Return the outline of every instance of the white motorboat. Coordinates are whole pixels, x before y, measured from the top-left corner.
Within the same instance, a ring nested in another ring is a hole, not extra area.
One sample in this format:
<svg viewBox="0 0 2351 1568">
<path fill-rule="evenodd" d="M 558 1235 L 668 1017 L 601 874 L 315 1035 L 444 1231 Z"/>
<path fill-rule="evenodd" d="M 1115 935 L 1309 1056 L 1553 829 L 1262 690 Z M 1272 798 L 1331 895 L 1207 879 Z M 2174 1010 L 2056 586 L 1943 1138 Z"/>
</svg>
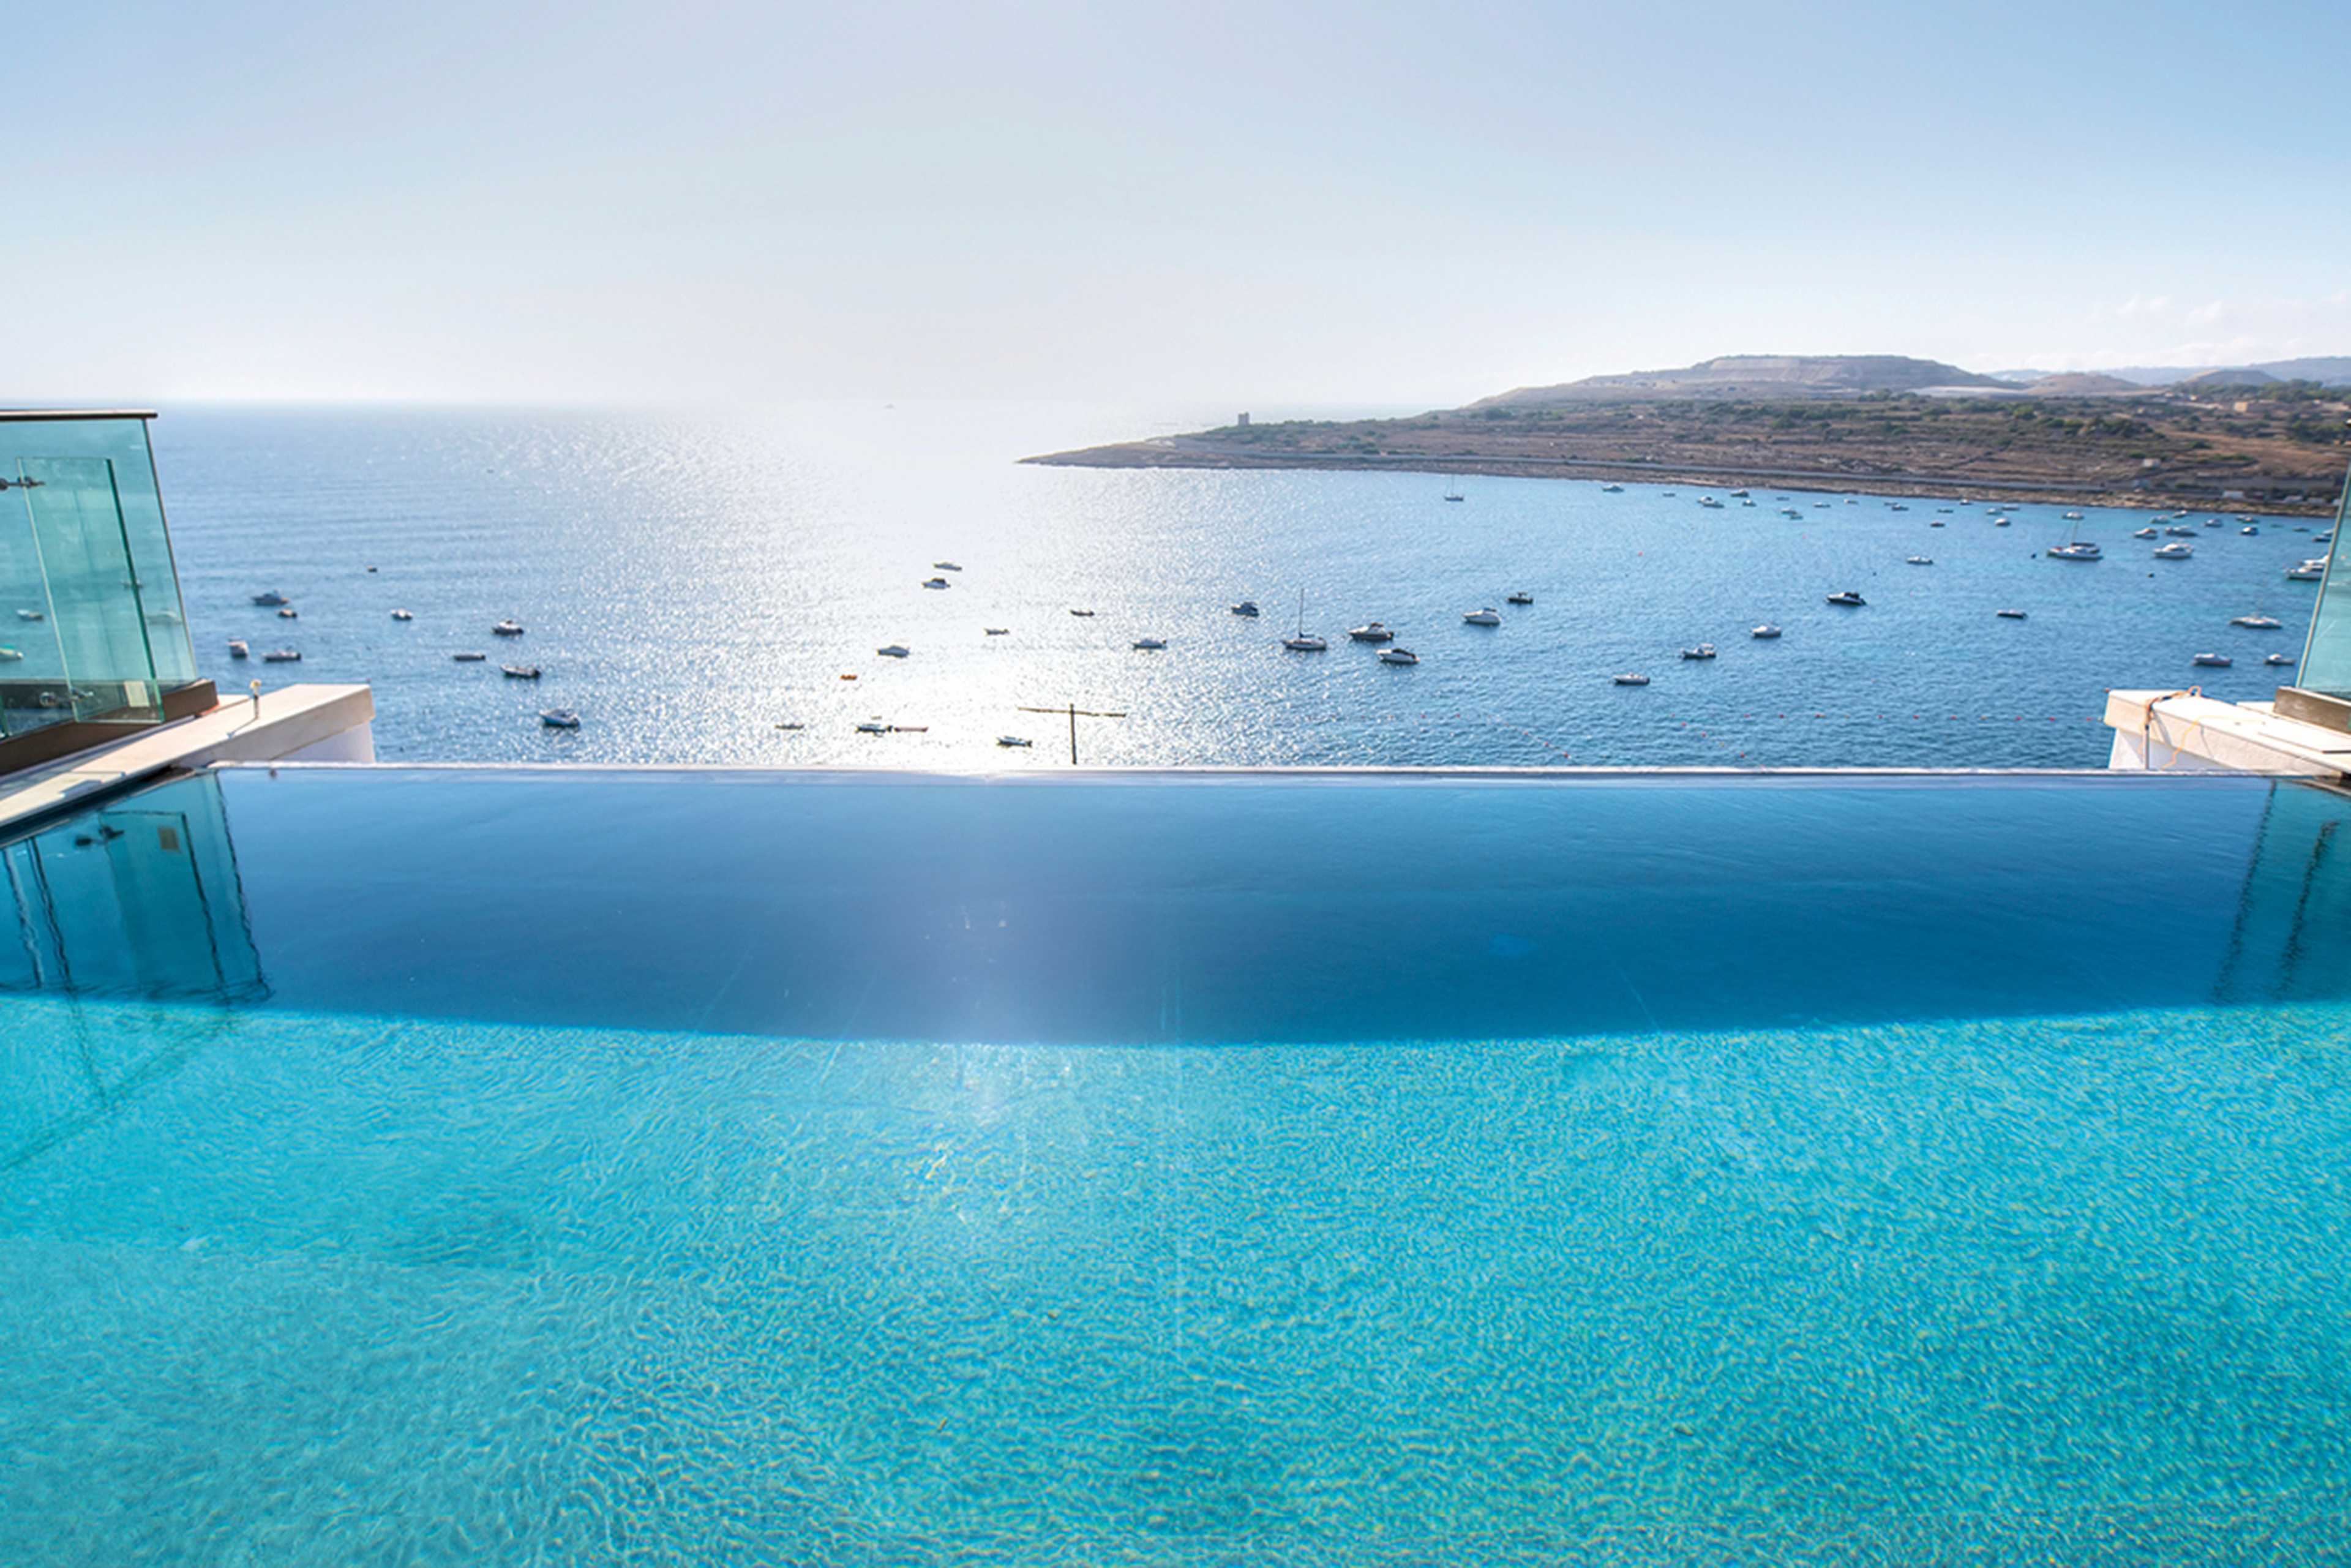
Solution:
<svg viewBox="0 0 2351 1568">
<path fill-rule="evenodd" d="M 548 727 L 575 730 L 580 728 L 581 719 L 574 710 L 556 708 L 541 711 L 539 716 L 543 726 Z"/>
<path fill-rule="evenodd" d="M 413 622 L 413 613 L 405 609 L 394 609 L 391 613 L 391 619 L 396 622 Z"/>
<path fill-rule="evenodd" d="M 1164 639 L 1147 636 L 1134 640 L 1132 645 L 1133 651 L 1164 651 L 1168 645 Z"/>
<path fill-rule="evenodd" d="M 1863 607 L 1866 601 L 1857 591 L 1847 590 L 1831 593 L 1826 598 L 1827 603 L 1844 607 Z"/>
<path fill-rule="evenodd" d="M 2217 517 L 2207 518 L 2202 526 L 2207 528 L 2218 528 L 2223 526 L 2221 520 Z"/>
<path fill-rule="evenodd" d="M 27 609 L 18 609 L 16 612 L 19 620 L 28 622 L 38 622 L 46 620 L 46 614 L 42 611 Z"/>
<path fill-rule="evenodd" d="M 0 663 L 9 663 L 21 662 L 24 658 L 22 652 L 11 646 L 0 645 Z"/>
<path fill-rule="evenodd" d="M 290 606 L 279 609 L 277 612 L 277 616 L 282 619 L 293 620 L 298 618 L 298 611 Z"/>
<path fill-rule="evenodd" d="M 958 572 L 963 570 L 959 564 L 950 561 L 942 560 L 933 562 L 935 570 Z"/>
<path fill-rule="evenodd" d="M 924 581 L 921 585 L 925 590 L 947 590 L 951 585 L 945 577 L 934 577 Z"/>
<path fill-rule="evenodd" d="M 2247 525 L 2240 528 L 2240 536 L 2257 536 L 2261 530 L 2256 526 Z"/>
<path fill-rule="evenodd" d="M 1680 651 L 1680 658 L 1687 661 L 1708 661 L 1717 658 L 1717 651 L 1711 643 L 1701 643 L 1696 646 L 1685 648 Z"/>
<path fill-rule="evenodd" d="M 2231 618 L 2230 624 L 2241 628 L 2259 630 L 2274 630 L 2282 628 L 2282 622 L 2278 619 L 2265 614 L 2256 613 Z"/>
<path fill-rule="evenodd" d="M 1499 613 L 1490 607 L 1484 607 L 1475 612 L 1464 613 L 1464 623 L 1484 627 L 1499 627 L 1501 623 Z"/>
<path fill-rule="evenodd" d="M 534 680 L 541 679 L 541 670 L 536 665 L 502 665 L 502 671 L 505 676 L 515 679 Z"/>
<path fill-rule="evenodd" d="M 1931 566 L 1935 564 L 1933 559 L 1929 557 L 1914 555 L 1907 559 L 1907 564 L 1917 566 Z"/>
<path fill-rule="evenodd" d="M 2004 619 L 2023 620 L 2027 618 L 2027 612 L 2021 609 L 2007 608 L 1996 611 L 1996 617 Z"/>
<path fill-rule="evenodd" d="M 1398 647 L 1388 647 L 1381 650 L 1378 655 L 1379 661 L 1384 664 L 1398 665 L 1416 665 L 1419 661 L 1417 655 L 1410 650 Z"/>
<path fill-rule="evenodd" d="M 1392 642 L 1395 635 L 1393 631 L 1381 622 L 1374 621 L 1350 630 L 1348 635 L 1351 640 L 1369 643 L 1381 643 Z"/>
<path fill-rule="evenodd" d="M 1625 686 L 1645 686 L 1650 684 L 1650 677 L 1644 674 L 1625 673 L 1613 676 L 1614 684 Z"/>
<path fill-rule="evenodd" d="M 2049 558 L 2068 560 L 2095 562 L 2102 559 L 2102 551 L 2099 546 L 2090 541 L 2073 540 L 2051 548 L 2045 552 Z"/>
<path fill-rule="evenodd" d="M 2297 581 L 2318 581 L 2323 580 L 2326 568 L 2326 558 L 2314 558 L 2305 559 L 2286 570 L 2284 574 L 2287 580 Z"/>
<path fill-rule="evenodd" d="M 302 655 L 298 651 L 288 649 L 279 649 L 266 652 L 263 656 L 264 662 L 276 663 L 300 662 Z"/>
<path fill-rule="evenodd" d="M 879 656 L 904 659 L 910 655 L 910 649 L 904 645 L 893 643 L 877 648 L 876 653 Z"/>
<path fill-rule="evenodd" d="M 2334 536 L 2333 530 L 2329 529 L 2313 535 L 2313 542 L 2326 544 L 2331 543 Z"/>
<path fill-rule="evenodd" d="M 243 660 L 249 657 L 249 646 L 245 639 L 230 639 L 227 644 L 229 653 L 233 659 Z"/>
<path fill-rule="evenodd" d="M 2084 514 L 2079 511 L 2067 511 L 2062 515 L 2063 520 L 2073 521 L 2079 521 L 2084 519 Z"/>
<path fill-rule="evenodd" d="M 1624 486 L 1615 484 L 1611 484 L 1603 486 L 1603 493 L 1613 494 L 1620 494 L 1624 492 Z"/>
<path fill-rule="evenodd" d="M 1724 509 L 1724 503 L 1711 496 L 1702 496 L 1697 503 L 1702 507 L 1709 509 Z"/>
<path fill-rule="evenodd" d="M 2198 666 L 2221 668 L 2231 667 L 2233 660 L 2228 655 L 2213 653 L 2199 653 L 2192 656 L 2191 664 Z"/>
<path fill-rule="evenodd" d="M 2007 515 L 2001 515 L 1994 517 L 1994 526 L 2003 528 L 2011 526 L 2011 520 Z"/>
<path fill-rule="evenodd" d="M 279 591 L 270 590 L 251 596 L 251 604 L 259 607 L 276 607 L 285 605 L 291 601 Z"/>
<path fill-rule="evenodd" d="M 1750 631 L 1751 638 L 1759 640 L 1771 640 L 1780 638 L 1782 634 L 1782 627 L 1771 623 L 1764 623 L 1756 626 Z"/>
<path fill-rule="evenodd" d="M 2293 667 L 2296 661 L 2289 655 L 2279 653 L 2273 653 L 2265 656 L 2263 663 L 2269 666 L 2285 667 Z"/>
<path fill-rule="evenodd" d="M 2155 559 L 2168 560 L 2183 560 L 2190 559 L 2194 553 L 2192 546 L 2183 542 L 2175 541 L 2158 547 L 2151 553 Z"/>
<path fill-rule="evenodd" d="M 1230 608 L 1231 613 L 1237 616 L 1255 618 L 1260 615 L 1259 607 L 1252 601 L 1245 601 L 1233 604 Z"/>
<path fill-rule="evenodd" d="M 491 629 L 495 635 L 507 637 L 523 636 L 525 630 L 521 623 L 512 620 L 504 620 L 495 624 Z"/>
<path fill-rule="evenodd" d="M 1033 744 L 1029 738 L 1008 735 L 998 737 L 996 743 L 999 747 L 1030 747 Z"/>
<path fill-rule="evenodd" d="M 2190 526 L 2174 525 L 2163 529 L 2164 533 L 2171 537 L 2194 538 L 2198 536 L 2198 530 Z"/>
<path fill-rule="evenodd" d="M 2159 530 L 2153 527 L 2146 527 L 2135 531 L 2133 537 L 2140 538 L 2154 538 L 2159 537 Z"/>
</svg>

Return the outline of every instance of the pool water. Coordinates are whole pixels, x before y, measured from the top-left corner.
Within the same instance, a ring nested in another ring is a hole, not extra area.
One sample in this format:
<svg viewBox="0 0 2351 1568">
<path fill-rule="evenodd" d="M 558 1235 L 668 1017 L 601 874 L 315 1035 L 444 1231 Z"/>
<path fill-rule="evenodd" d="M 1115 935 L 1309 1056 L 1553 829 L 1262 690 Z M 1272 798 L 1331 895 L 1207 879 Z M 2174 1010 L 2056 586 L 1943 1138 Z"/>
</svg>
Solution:
<svg viewBox="0 0 2351 1568">
<path fill-rule="evenodd" d="M 0 1014 L 1 1561 L 26 1562 L 803 1563 L 2323 1562 L 2350 1550 L 2351 990 L 2335 795 L 2252 780 L 1590 781 L 1288 779 L 1025 783 L 286 771 L 182 780 L 6 849 L 27 955 Z M 99 964 L 108 930 L 146 966 Z M 1085 1004 L 1033 999 L 1050 973 Z"/>
</svg>

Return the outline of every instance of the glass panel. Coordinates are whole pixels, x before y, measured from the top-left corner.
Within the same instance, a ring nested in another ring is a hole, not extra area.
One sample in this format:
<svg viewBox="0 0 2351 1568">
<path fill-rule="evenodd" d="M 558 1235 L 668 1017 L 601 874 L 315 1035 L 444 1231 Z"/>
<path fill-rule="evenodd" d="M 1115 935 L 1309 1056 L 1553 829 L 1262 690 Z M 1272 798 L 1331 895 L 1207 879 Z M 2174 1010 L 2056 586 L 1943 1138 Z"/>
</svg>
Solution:
<svg viewBox="0 0 2351 1568">
<path fill-rule="evenodd" d="M 104 457 L 24 457 L 18 461 L 18 483 L 24 486 L 70 704 L 76 718 L 159 719 L 162 703 L 141 598 L 116 490 L 113 462 Z"/>
<path fill-rule="evenodd" d="M 64 664 L 35 536 L 28 497 L 35 492 L 20 490 L 12 479 L 6 479 L 7 490 L 0 496 L 0 737 L 18 735 L 70 718 Z"/>
<path fill-rule="evenodd" d="M 2295 684 L 2304 689 L 2351 699 L 2351 576 L 2346 575 L 2341 535 L 2346 520 L 2351 518 L 2351 479 L 2346 481 L 2334 536 L 2326 544 L 2327 560 L 2306 646 Z"/>
</svg>

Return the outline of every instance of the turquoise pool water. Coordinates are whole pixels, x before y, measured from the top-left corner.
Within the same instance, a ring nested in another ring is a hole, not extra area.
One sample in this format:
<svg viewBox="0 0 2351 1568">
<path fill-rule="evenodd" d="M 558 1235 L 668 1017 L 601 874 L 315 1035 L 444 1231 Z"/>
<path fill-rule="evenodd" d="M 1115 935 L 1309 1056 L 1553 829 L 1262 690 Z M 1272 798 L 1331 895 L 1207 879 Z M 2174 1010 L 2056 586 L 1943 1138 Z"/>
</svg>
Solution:
<svg viewBox="0 0 2351 1568">
<path fill-rule="evenodd" d="M 11 1562 L 805 1563 L 2325 1562 L 2351 1550 L 2350 994 L 2335 796 L 2253 781 L 1516 786 L 1314 781 L 1018 787 L 308 773 L 172 784 L 5 851 L 27 956 L 0 1019 L 0 1558 Z M 903 1000 L 861 1014 L 831 992 L 888 988 L 843 956 L 868 905 L 762 881 L 773 841 L 883 883 L 908 934 L 888 951 Z M 1642 990 L 1642 1019 L 1568 997 L 1603 954 Z M 1007 934 L 922 961 L 979 883 Z M 561 842 L 605 900 L 505 874 Z M 1019 1005 L 1049 950 L 1085 1009 Z M 1193 998 L 1245 945 L 1247 927 L 1280 965 Z M 1447 1035 L 1405 1002 L 1432 985 L 1481 1027 Z M 528 956 L 603 925 L 618 930 L 590 966 Z M 1029 871 L 933 843 L 955 821 Z M 1764 874 L 1813 862 L 1823 841 L 1841 853 L 1803 892 Z M 2117 877 L 2087 875 L 2094 848 L 2143 847 Z M 110 929 L 147 965 L 91 967 Z M 808 942 L 791 982 L 737 988 Z M 566 983 L 579 1017 L 521 1019 Z M 747 1010 L 834 1029 L 736 1029 Z M 1126 924 L 1144 905 L 1165 915 L 1156 946 Z M 761 946 L 705 951 L 747 921 Z M 1385 857 L 1343 878 L 1348 841 Z"/>
</svg>

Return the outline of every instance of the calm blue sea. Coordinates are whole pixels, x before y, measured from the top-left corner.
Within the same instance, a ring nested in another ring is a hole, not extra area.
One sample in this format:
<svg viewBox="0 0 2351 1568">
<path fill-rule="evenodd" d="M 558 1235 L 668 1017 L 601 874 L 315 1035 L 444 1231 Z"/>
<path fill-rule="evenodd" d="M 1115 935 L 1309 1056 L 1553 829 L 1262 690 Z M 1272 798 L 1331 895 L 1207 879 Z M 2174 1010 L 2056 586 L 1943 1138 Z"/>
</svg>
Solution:
<svg viewBox="0 0 2351 1568">
<path fill-rule="evenodd" d="M 1756 490 L 1754 508 L 1700 509 L 1696 490 L 1492 477 L 1459 481 L 1398 474 L 1073 470 L 1018 465 L 1021 455 L 1185 428 L 1224 415 L 1017 404 L 818 404 L 710 414 L 321 409 L 171 411 L 154 432 L 201 666 L 234 690 L 251 679 L 371 682 L 384 758 L 862 764 L 946 768 L 1065 764 L 1067 725 L 1019 708 L 1072 703 L 1127 715 L 1085 727 L 1084 760 L 1104 764 L 2101 765 L 2109 736 L 2096 721 L 2107 686 L 2200 686 L 2233 700 L 2264 696 L 2280 682 L 2262 653 L 2299 654 L 2313 587 L 2283 580 L 2321 524 L 2266 519 L 2258 537 L 2200 528 L 2191 562 L 2152 561 L 2139 512 L 2092 511 L 2080 532 L 2108 549 L 2095 567 L 2050 560 L 2039 552 L 2073 530 L 2054 506 L 2024 506 L 2000 529 L 1981 511 Z M 1343 632 L 1371 618 L 1395 625 L 1421 664 L 1388 667 Z M 1334 642 L 1322 656 L 1283 652 L 1303 596 L 1305 622 Z M 546 731 L 536 715 L 550 706 L 582 714 L 577 733 Z M 247 602 L 269 587 L 294 598 L 295 622 Z M 2227 624 L 2257 609 L 2286 623 L 2266 633 Z M 944 592 L 920 587 L 943 559 L 964 567 Z M 1465 627 L 1465 610 L 1504 608 L 1500 629 Z M 1712 664 L 1680 662 L 1678 649 L 1706 640 L 1721 649 Z M 1823 596 L 1851 586 L 1869 607 L 1840 612 Z M 501 661 L 538 664 L 538 684 L 505 679 Z M 2199 651 L 2233 653 L 2232 670 L 2192 668 Z M 513 645 L 487 632 L 507 616 L 529 628 Z M 299 649 L 299 668 L 258 662 L 274 646 Z M 241 635 L 257 657 L 233 664 L 225 644 Z M 1620 670 L 1651 674 L 1643 690 L 1611 684 Z M 1765 620 L 1786 628 L 1776 643 L 1748 637 Z M 1243 597 L 1265 607 L 1257 622 L 1228 612 Z M 997 747 L 1005 734 L 1037 739 L 1027 754 Z M 856 731 L 872 718 L 906 728 L 883 737 Z"/>
</svg>

